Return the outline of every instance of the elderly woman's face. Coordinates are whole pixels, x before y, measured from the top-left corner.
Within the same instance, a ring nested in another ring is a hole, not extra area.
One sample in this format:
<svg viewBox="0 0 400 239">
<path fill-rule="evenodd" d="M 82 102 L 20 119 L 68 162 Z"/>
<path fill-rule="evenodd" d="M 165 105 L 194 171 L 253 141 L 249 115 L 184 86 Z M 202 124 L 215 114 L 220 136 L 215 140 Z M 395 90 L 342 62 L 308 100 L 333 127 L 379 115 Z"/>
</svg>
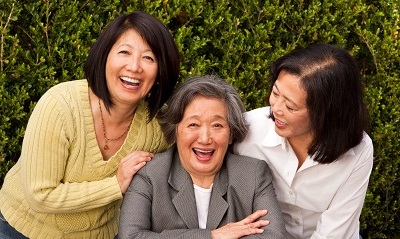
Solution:
<svg viewBox="0 0 400 239">
<path fill-rule="evenodd" d="M 178 124 L 176 141 L 179 154 L 182 165 L 191 176 L 194 183 L 198 185 L 195 180 L 207 178 L 212 180 L 221 167 L 230 142 L 230 130 L 228 122 L 226 106 L 224 102 L 218 99 L 212 98 L 208 98 L 201 96 L 197 96 L 189 103 L 184 112 L 184 115 L 180 123 Z"/>
</svg>

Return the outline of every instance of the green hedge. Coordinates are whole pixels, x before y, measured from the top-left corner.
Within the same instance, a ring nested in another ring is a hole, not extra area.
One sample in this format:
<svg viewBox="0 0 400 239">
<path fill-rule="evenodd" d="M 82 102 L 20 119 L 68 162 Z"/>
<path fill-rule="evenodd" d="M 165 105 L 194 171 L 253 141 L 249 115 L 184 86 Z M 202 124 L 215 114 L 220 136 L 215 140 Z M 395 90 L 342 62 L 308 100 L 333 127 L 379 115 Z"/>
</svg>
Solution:
<svg viewBox="0 0 400 239">
<path fill-rule="evenodd" d="M 181 53 L 181 79 L 198 74 L 215 73 L 228 80 L 238 88 L 248 109 L 263 106 L 266 101 L 270 63 L 282 55 L 294 49 L 313 43 L 328 43 L 340 45 L 352 53 L 361 66 L 366 88 L 366 98 L 371 116 L 371 127 L 370 134 L 375 144 L 374 166 L 366 199 L 361 218 L 361 233 L 364 238 L 398 238 L 400 231 L 398 194 L 400 186 L 399 174 L 400 150 L 399 130 L 400 110 L 400 55 L 399 28 L 400 5 L 399 0 L 340 0 L 320 1 L 288 0 L 258 1 L 162 0 L 122 1 L 112 0 L 94 1 L 42 0 L 30 1 L 0 0 L 1 17 L 0 32 L 0 186 L 5 174 L 18 159 L 26 123 L 35 103 L 46 90 L 56 83 L 83 78 L 83 67 L 89 48 L 105 25 L 119 13 L 137 10 L 143 10 L 161 19 L 173 33 Z"/>
</svg>

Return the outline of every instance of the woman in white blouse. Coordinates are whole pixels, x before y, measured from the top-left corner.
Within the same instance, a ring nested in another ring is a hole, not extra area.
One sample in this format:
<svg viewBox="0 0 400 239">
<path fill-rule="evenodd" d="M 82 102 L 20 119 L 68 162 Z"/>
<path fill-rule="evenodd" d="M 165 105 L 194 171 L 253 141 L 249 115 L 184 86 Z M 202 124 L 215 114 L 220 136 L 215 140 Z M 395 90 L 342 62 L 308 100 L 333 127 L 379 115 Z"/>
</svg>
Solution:
<svg viewBox="0 0 400 239">
<path fill-rule="evenodd" d="M 326 238 L 355 239 L 359 237 L 359 220 L 373 163 L 373 143 L 365 131 L 368 121 L 367 111 L 363 99 L 363 92 L 358 68 L 354 59 L 349 53 L 338 47 L 330 45 L 313 45 L 303 49 L 297 50 L 278 59 L 271 67 L 272 89 L 269 99 L 270 107 L 259 108 L 246 113 L 246 118 L 251 127 L 244 141 L 235 145 L 235 153 L 265 160 L 272 170 L 274 187 L 284 216 L 287 233 L 287 238 L 308 238 L 319 239 Z"/>
</svg>

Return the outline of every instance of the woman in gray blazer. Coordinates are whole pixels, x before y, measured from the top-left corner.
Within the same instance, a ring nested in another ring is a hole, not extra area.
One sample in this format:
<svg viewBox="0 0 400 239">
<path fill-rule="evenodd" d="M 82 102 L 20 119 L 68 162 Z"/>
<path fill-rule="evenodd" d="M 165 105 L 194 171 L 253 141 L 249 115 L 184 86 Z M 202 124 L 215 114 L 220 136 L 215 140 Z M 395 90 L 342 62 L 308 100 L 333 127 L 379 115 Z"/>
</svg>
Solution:
<svg viewBox="0 0 400 239">
<path fill-rule="evenodd" d="M 216 76 L 205 76 L 190 79 L 179 86 L 158 117 L 160 124 L 167 139 L 173 146 L 165 152 L 157 154 L 137 173 L 124 197 L 119 224 L 119 238 L 233 238 L 284 238 L 285 229 L 282 214 L 278 204 L 272 183 L 272 176 L 266 163 L 261 160 L 232 154 L 228 151 L 233 143 L 242 141 L 246 135 L 248 128 L 243 115 L 245 108 L 235 88 Z"/>
</svg>

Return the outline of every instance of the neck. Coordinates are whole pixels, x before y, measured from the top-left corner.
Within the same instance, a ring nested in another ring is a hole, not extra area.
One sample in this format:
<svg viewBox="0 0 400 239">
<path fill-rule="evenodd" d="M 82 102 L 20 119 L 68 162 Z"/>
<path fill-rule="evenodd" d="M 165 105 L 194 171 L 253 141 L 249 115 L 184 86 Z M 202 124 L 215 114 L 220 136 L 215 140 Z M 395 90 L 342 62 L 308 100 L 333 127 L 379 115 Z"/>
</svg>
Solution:
<svg viewBox="0 0 400 239">
<path fill-rule="evenodd" d="M 194 184 L 200 187 L 207 189 L 209 189 L 213 183 L 215 176 L 215 175 L 203 177 L 198 177 L 191 175 L 190 175 Z"/>
<path fill-rule="evenodd" d="M 132 105 L 116 104 L 109 108 L 109 112 L 106 108 L 103 101 L 97 97 L 90 89 L 89 93 L 91 98 L 93 102 L 91 103 L 92 107 L 92 109 L 97 109 L 93 111 L 99 111 L 99 107 L 98 102 L 100 100 L 100 105 L 102 109 L 103 117 L 104 121 L 105 120 L 108 125 L 116 125 L 125 124 L 123 123 L 131 122 L 135 112 L 138 105 L 138 102 L 134 105 Z M 100 112 L 97 113 L 100 114 Z"/>
<path fill-rule="evenodd" d="M 294 138 L 289 138 L 287 139 L 295 154 L 298 160 L 298 169 L 300 168 L 306 159 L 308 155 L 308 150 L 311 143 L 311 137 L 308 137 L 300 139 Z"/>
<path fill-rule="evenodd" d="M 103 116 L 105 120 L 106 120 L 108 124 L 117 124 L 115 125 L 122 124 L 127 122 L 131 122 L 133 117 L 135 113 L 136 107 L 123 108 L 118 106 L 114 106 L 107 111 L 102 101 L 100 102 L 103 112 Z"/>
</svg>

